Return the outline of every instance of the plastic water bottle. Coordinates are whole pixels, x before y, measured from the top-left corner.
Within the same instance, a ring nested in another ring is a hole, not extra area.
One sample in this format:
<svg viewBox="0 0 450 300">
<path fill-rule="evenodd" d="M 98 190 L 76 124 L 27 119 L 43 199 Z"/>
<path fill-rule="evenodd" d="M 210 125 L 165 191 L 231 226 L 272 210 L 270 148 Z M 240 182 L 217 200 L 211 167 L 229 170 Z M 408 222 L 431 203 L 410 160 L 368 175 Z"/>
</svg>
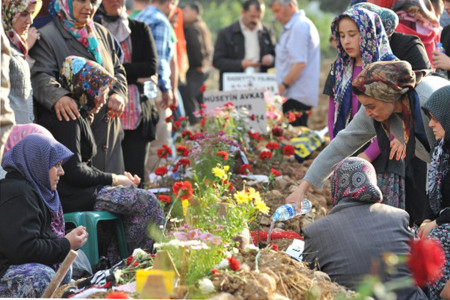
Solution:
<svg viewBox="0 0 450 300">
<path fill-rule="evenodd" d="M 299 210 L 297 205 L 293 203 L 283 205 L 277 208 L 273 215 L 273 221 L 284 221 L 290 219 L 299 215 L 303 215 L 311 211 L 312 205 L 312 203 L 307 199 L 302 200 L 302 205 L 301 210 Z"/>
<path fill-rule="evenodd" d="M 150 80 L 144 82 L 144 93 L 147 98 L 150 99 L 156 98 L 158 91 L 157 85 L 152 81 Z"/>
<path fill-rule="evenodd" d="M 439 75 L 444 76 L 446 78 L 448 78 L 448 74 L 446 70 L 440 69 L 437 68 L 436 71 Z M 436 47 L 436 51 L 438 51 L 444 54 L 445 54 L 445 49 L 443 47 L 442 43 L 437 43 Z"/>
</svg>

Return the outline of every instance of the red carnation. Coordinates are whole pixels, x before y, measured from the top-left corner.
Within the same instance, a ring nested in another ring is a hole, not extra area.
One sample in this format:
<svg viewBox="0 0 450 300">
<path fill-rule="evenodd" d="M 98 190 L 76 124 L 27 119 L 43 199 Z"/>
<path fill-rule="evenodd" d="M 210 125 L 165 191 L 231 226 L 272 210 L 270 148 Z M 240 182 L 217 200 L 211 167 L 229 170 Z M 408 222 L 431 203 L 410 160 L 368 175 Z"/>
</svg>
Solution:
<svg viewBox="0 0 450 300">
<path fill-rule="evenodd" d="M 303 114 L 302 112 L 297 112 L 296 115 L 297 118 L 301 118 Z"/>
<path fill-rule="evenodd" d="M 253 122 L 256 118 L 255 114 L 251 114 L 253 115 L 250 115 L 250 118 Z"/>
<path fill-rule="evenodd" d="M 279 248 L 280 247 L 276 244 L 272 243 L 269 245 L 274 251 L 278 252 Z"/>
<path fill-rule="evenodd" d="M 174 184 L 172 188 L 174 193 L 177 197 L 179 196 L 181 200 L 188 200 L 192 197 L 193 193 L 193 191 L 191 183 L 188 181 L 183 181 L 185 182 L 179 181 Z"/>
<path fill-rule="evenodd" d="M 280 145 L 278 143 L 274 142 L 269 142 L 266 146 L 267 149 L 272 150 L 276 150 L 280 148 Z"/>
<path fill-rule="evenodd" d="M 173 112 L 177 110 L 178 108 L 178 106 L 172 104 L 172 105 L 169 106 L 170 110 Z"/>
<path fill-rule="evenodd" d="M 217 269 L 213 268 L 211 271 L 211 274 L 214 276 L 221 274 L 219 273 L 221 272 Z"/>
<path fill-rule="evenodd" d="M 238 262 L 233 256 L 229 258 L 228 259 L 229 265 L 231 269 L 231 270 L 235 271 L 239 270 L 240 267 Z"/>
<path fill-rule="evenodd" d="M 164 144 L 163 146 L 164 147 L 157 150 L 157 154 L 159 158 L 166 158 L 170 155 L 172 155 L 172 151 L 170 147 Z"/>
<path fill-rule="evenodd" d="M 164 176 L 168 172 L 167 168 L 163 166 L 164 167 L 159 167 L 155 169 L 155 174 L 159 176 Z"/>
<path fill-rule="evenodd" d="M 180 130 L 181 124 L 179 121 L 174 121 L 172 125 L 173 129 L 173 131 L 178 131 L 179 128 Z"/>
<path fill-rule="evenodd" d="M 227 110 L 234 110 L 235 107 L 233 103 L 232 102 L 228 102 L 224 104 L 224 108 Z"/>
<path fill-rule="evenodd" d="M 105 299 L 130 299 L 129 295 L 127 293 L 119 291 L 115 291 L 115 292 L 110 293 L 105 296 Z"/>
<path fill-rule="evenodd" d="M 291 156 L 295 154 L 295 150 L 294 146 L 290 145 L 286 145 L 284 146 L 283 147 L 283 151 L 286 156 Z"/>
<path fill-rule="evenodd" d="M 138 267 L 139 265 L 139 263 L 138 262 L 134 262 L 132 266 L 134 268 Z"/>
<path fill-rule="evenodd" d="M 201 133 L 197 133 L 195 134 L 194 134 L 192 139 L 196 141 L 199 140 L 201 140 L 203 138 L 203 134 Z"/>
<path fill-rule="evenodd" d="M 218 151 L 216 154 L 216 156 L 221 156 L 224 160 L 228 160 L 228 156 L 229 156 L 227 152 L 225 151 Z"/>
<path fill-rule="evenodd" d="M 168 117 L 167 116 L 165 120 L 167 124 L 168 123 L 169 123 L 173 121 L 174 120 L 174 116 L 172 115 Z"/>
<path fill-rule="evenodd" d="M 273 168 L 272 167 L 270 171 L 271 173 L 272 174 L 277 177 L 282 175 L 281 174 L 281 173 L 275 169 Z"/>
<path fill-rule="evenodd" d="M 254 132 L 254 133 L 249 131 L 248 133 L 249 137 L 254 139 L 258 140 L 258 139 L 260 135 L 258 132 Z"/>
<path fill-rule="evenodd" d="M 127 258 L 126 265 L 128 266 L 136 259 L 132 256 L 130 256 Z"/>
<path fill-rule="evenodd" d="M 233 188 L 233 184 L 227 180 L 223 180 L 222 182 L 225 186 L 228 185 L 228 189 L 231 191 Z"/>
<path fill-rule="evenodd" d="M 247 174 L 252 172 L 252 169 L 250 165 L 248 164 L 242 164 L 240 168 L 239 173 L 243 175 L 247 175 Z"/>
<path fill-rule="evenodd" d="M 208 107 L 204 104 L 200 104 L 200 108 L 202 109 L 206 109 Z"/>
<path fill-rule="evenodd" d="M 181 158 L 178 162 L 178 164 L 185 166 L 190 165 L 190 160 L 186 158 Z"/>
<path fill-rule="evenodd" d="M 180 156 L 184 156 L 184 157 L 188 156 L 189 152 L 188 148 L 186 146 L 182 145 L 181 145 L 176 148 L 176 149 L 178 153 Z"/>
<path fill-rule="evenodd" d="M 312 112 L 312 110 L 308 110 L 307 112 L 308 116 L 311 116 Z"/>
<path fill-rule="evenodd" d="M 203 128 L 204 127 L 206 123 L 206 119 L 204 118 L 202 118 L 200 122 L 200 124 Z"/>
<path fill-rule="evenodd" d="M 193 137 L 193 135 L 191 131 L 187 130 L 185 130 L 184 132 L 183 130 L 182 136 L 181 134 L 182 138 L 188 137 L 189 140 L 190 138 L 190 141 Z"/>
<path fill-rule="evenodd" d="M 411 248 L 407 263 L 411 270 L 416 284 L 421 287 L 425 287 L 427 283 L 431 283 L 441 278 L 445 262 L 445 254 L 439 241 L 427 238 L 417 240 L 413 240 L 409 243 Z"/>
<path fill-rule="evenodd" d="M 166 195 L 158 195 L 158 197 L 160 201 L 170 203 L 171 201 L 171 200 L 170 196 Z"/>
<path fill-rule="evenodd" d="M 201 93 L 204 93 L 206 89 L 207 88 L 205 84 L 202 84 L 200 88 Z"/>
<path fill-rule="evenodd" d="M 272 128 L 272 134 L 277 137 L 281 137 L 283 134 L 283 129 L 278 127 L 274 127 L 276 128 Z"/>
<path fill-rule="evenodd" d="M 264 152 L 263 150 L 260 154 L 260 159 L 264 160 L 265 159 L 271 159 L 272 157 L 272 153 L 269 151 L 264 150 Z"/>
<path fill-rule="evenodd" d="M 188 119 L 186 118 L 188 117 L 182 116 L 180 116 L 178 119 L 178 121 L 182 122 Z"/>
<path fill-rule="evenodd" d="M 286 117 L 289 123 L 291 123 L 295 121 L 296 119 L 296 117 L 294 113 L 292 112 L 287 112 L 286 115 Z"/>
</svg>

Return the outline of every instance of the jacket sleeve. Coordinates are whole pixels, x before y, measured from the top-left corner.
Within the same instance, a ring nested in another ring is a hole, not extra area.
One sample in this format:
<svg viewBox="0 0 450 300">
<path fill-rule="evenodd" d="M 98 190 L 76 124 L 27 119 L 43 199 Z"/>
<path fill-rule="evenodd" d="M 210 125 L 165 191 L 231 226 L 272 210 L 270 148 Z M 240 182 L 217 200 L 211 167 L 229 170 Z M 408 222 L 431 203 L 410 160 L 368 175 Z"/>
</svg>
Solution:
<svg viewBox="0 0 450 300">
<path fill-rule="evenodd" d="M 223 72 L 242 72 L 243 70 L 240 59 L 231 59 L 227 57 L 227 52 L 226 50 L 229 45 L 227 45 L 226 36 L 226 32 L 223 30 L 219 32 L 216 42 L 214 50 L 213 61 L 213 66 Z"/>
<path fill-rule="evenodd" d="M 90 187 L 98 185 L 112 185 L 112 174 L 104 172 L 90 166 L 85 162 L 83 162 L 81 150 L 81 126 L 77 123 L 82 121 L 80 120 L 71 120 L 68 122 L 64 121 L 60 122 L 52 128 L 52 132 L 57 140 L 68 148 L 74 154 L 63 166 L 65 172 L 64 179 L 66 182 L 73 186 L 82 187 Z"/>
<path fill-rule="evenodd" d="M 158 66 L 156 48 L 155 43 L 150 29 L 147 24 L 138 21 L 134 21 L 135 25 L 131 34 L 132 42 L 133 45 L 139 45 L 140 49 L 133 49 L 132 62 L 123 64 L 126 72 L 128 84 L 135 84 L 138 78 L 147 78 L 157 73 L 157 68 Z M 140 56 L 135 56 L 138 52 Z M 139 39 L 136 41 L 133 39 Z"/>
<path fill-rule="evenodd" d="M 70 242 L 65 238 L 58 238 L 55 236 L 52 238 L 44 238 L 40 235 L 45 221 L 45 215 L 42 210 L 46 208 L 36 193 L 30 188 L 25 187 L 23 188 L 17 188 L 10 198 L 0 206 L 0 220 L 9 226 L 0 226 L 0 252 L 6 256 L 11 264 L 15 265 L 29 263 L 39 263 L 51 266 L 56 263 L 62 262 L 70 249 Z"/>
<path fill-rule="evenodd" d="M 201 67 L 202 65 L 203 59 L 202 46 L 200 40 L 200 33 L 196 27 L 192 25 L 185 30 L 186 46 L 186 48 L 189 49 L 189 57 L 188 55 L 189 62 L 189 66 L 190 68 L 194 68 Z"/>
</svg>

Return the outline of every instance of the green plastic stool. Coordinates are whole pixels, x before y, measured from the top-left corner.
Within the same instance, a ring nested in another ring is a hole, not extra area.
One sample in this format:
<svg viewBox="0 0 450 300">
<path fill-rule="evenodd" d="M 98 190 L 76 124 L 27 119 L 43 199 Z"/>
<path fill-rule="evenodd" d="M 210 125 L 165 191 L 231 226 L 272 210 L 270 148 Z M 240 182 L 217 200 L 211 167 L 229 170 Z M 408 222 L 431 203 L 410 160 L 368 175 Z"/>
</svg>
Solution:
<svg viewBox="0 0 450 300">
<path fill-rule="evenodd" d="M 97 231 L 97 225 L 99 221 L 106 221 L 113 220 L 115 224 L 120 254 L 122 258 L 128 257 L 128 249 L 123 225 L 121 217 L 112 213 L 104 211 L 82 211 L 80 212 L 65 213 L 64 218 L 66 223 L 72 223 L 76 227 L 81 225 L 85 227 L 89 235 L 86 243 L 81 249 L 83 250 L 88 258 L 91 265 L 96 265 L 99 261 L 99 253 Z"/>
</svg>

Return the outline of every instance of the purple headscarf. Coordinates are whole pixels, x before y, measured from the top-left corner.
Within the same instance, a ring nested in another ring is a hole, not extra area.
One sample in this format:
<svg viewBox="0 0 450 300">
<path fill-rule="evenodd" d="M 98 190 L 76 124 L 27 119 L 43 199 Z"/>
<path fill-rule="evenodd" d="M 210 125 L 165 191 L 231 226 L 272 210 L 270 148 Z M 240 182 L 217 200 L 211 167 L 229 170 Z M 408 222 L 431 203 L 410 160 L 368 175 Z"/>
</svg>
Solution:
<svg viewBox="0 0 450 300">
<path fill-rule="evenodd" d="M 376 172 L 372 164 L 364 159 L 355 157 L 351 157 L 345 159 L 337 165 L 331 178 L 331 194 L 333 206 L 343 199 L 351 199 L 359 202 L 372 203 L 381 202 L 382 198 L 382 194 L 377 185 L 377 179 Z"/>
<path fill-rule="evenodd" d="M 57 191 L 52 191 L 50 182 L 49 173 L 50 168 L 54 166 L 59 162 L 66 162 L 73 154 L 70 150 L 53 138 L 42 134 L 31 134 L 25 137 L 5 154 L 2 162 L 2 166 L 7 172 L 14 171 L 19 172 L 35 189 L 41 197 L 49 209 L 54 213 L 61 211 L 61 203 Z"/>
</svg>

